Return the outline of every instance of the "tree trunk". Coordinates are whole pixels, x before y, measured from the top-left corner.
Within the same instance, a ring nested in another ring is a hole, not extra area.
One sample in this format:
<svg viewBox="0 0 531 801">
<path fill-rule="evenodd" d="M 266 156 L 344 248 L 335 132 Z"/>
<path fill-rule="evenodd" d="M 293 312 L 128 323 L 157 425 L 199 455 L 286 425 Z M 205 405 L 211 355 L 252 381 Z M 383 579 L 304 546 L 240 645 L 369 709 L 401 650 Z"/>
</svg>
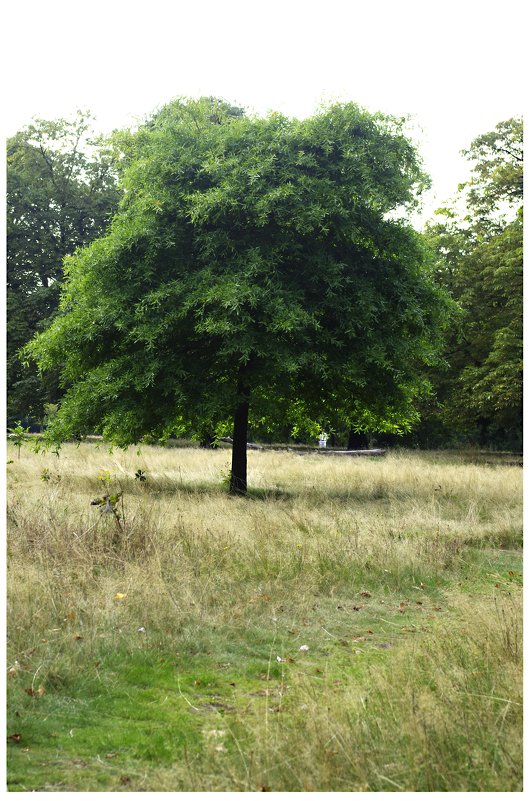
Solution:
<svg viewBox="0 0 531 801">
<path fill-rule="evenodd" d="M 231 477 L 229 490 L 231 494 L 245 495 L 247 491 L 247 439 L 248 421 L 250 389 L 245 379 L 245 368 L 241 366 L 238 374 L 237 401 L 234 416 L 234 422 Z"/>
</svg>

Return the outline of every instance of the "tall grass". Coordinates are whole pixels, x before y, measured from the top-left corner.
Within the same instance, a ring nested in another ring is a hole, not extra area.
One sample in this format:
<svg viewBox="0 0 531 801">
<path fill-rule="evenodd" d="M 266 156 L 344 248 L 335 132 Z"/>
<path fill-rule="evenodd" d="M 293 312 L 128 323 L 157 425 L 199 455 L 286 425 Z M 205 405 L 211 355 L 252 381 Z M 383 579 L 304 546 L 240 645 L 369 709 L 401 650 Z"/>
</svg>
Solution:
<svg viewBox="0 0 531 801">
<path fill-rule="evenodd" d="M 250 498 L 230 498 L 222 488 L 229 452 L 147 447 L 122 453 L 84 444 L 63 446 L 60 457 L 24 452 L 8 467 L 8 596 L 10 687 L 14 726 L 40 704 L 59 714 L 69 693 L 91 698 L 95 687 L 121 702 L 121 716 L 131 715 L 119 665 L 151 675 L 154 688 L 169 681 L 177 699 L 173 717 L 161 706 L 160 719 L 189 733 L 168 765 L 151 741 L 148 773 L 142 757 L 128 760 L 126 773 L 136 789 L 225 790 L 515 790 L 521 784 L 521 610 L 520 605 L 522 522 L 521 469 L 505 465 L 472 465 L 433 454 L 389 453 L 383 460 L 263 451 L 249 453 Z M 64 789 L 93 789 L 99 781 L 118 781 L 95 764 L 79 787 L 79 777 Z M 120 522 L 90 503 L 105 492 L 123 493 L 117 505 Z M 169 678 L 152 669 L 170 654 L 176 661 Z M 24 691 L 30 686 L 47 691 L 41 700 Z M 206 692 L 210 701 L 209 720 L 202 720 Z M 134 479 L 140 468 L 147 481 Z M 35 787 L 43 786 L 42 768 Z"/>
</svg>

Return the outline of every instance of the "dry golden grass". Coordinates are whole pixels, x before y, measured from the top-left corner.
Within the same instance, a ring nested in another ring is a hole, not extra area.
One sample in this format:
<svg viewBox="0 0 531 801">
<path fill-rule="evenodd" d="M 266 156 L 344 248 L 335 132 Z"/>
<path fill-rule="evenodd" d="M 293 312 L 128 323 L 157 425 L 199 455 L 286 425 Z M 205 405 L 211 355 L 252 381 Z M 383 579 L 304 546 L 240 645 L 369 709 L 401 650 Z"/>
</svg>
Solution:
<svg viewBox="0 0 531 801">
<path fill-rule="evenodd" d="M 278 790 L 422 790 L 515 789 L 518 785 L 521 631 L 517 562 L 522 536 L 522 476 L 520 467 L 464 464 L 457 456 L 400 452 L 373 459 L 263 450 L 249 452 L 249 498 L 229 497 L 223 487 L 230 451 L 150 447 L 111 452 L 91 444 L 63 446 L 60 457 L 8 449 L 8 575 L 9 661 L 20 666 L 26 680 L 57 688 L 110 653 L 124 653 L 133 662 L 149 649 L 203 658 L 206 666 L 227 664 L 249 684 L 260 671 L 281 670 L 275 692 L 287 714 L 268 713 L 273 692 L 233 720 L 205 727 L 201 756 L 167 766 L 154 760 L 146 785 L 142 765 L 128 769 L 140 789 L 259 789 L 262 785 Z M 105 491 L 124 493 L 117 507 L 121 524 L 89 503 Z M 216 730 L 227 730 L 227 746 L 215 751 Z M 352 648 L 352 627 L 372 633 Z M 302 663 L 298 648 L 308 641 L 312 658 Z M 459 755 L 472 742 L 469 769 Z M 277 655 L 296 657 L 296 664 L 274 662 Z M 145 483 L 134 478 L 138 469 L 145 471 Z"/>
</svg>

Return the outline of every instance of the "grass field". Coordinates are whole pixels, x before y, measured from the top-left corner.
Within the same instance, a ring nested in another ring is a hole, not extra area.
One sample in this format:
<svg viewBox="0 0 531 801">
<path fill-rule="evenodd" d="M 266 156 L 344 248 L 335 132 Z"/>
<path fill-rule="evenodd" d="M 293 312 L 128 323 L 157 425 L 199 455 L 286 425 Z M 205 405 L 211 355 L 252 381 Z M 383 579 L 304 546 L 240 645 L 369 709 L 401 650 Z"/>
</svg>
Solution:
<svg viewBox="0 0 531 801">
<path fill-rule="evenodd" d="M 457 454 L 397 452 L 375 459 L 269 451 L 249 452 L 249 498 L 228 497 L 224 489 L 230 452 L 148 447 L 110 453 L 94 444 L 65 445 L 58 456 L 8 446 L 8 780 L 11 791 L 517 791 L 522 789 L 522 470 L 513 464 L 474 464 Z M 124 493 L 116 506 L 120 520 L 90 502 L 104 494 Z"/>
</svg>

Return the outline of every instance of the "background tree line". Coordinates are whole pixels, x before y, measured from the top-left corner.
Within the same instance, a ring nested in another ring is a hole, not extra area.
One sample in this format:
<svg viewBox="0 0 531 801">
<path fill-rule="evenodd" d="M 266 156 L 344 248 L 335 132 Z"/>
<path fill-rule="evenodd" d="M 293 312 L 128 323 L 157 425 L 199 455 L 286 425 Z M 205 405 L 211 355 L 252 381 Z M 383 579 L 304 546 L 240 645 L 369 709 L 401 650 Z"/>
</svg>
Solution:
<svg viewBox="0 0 531 801">
<path fill-rule="evenodd" d="M 102 234 L 116 210 L 120 193 L 117 186 L 116 169 L 107 144 L 93 135 L 91 114 L 79 111 L 72 119 L 48 121 L 37 119 L 7 141 L 7 173 L 6 177 L 7 231 L 7 413 L 9 424 L 21 420 L 30 425 L 42 423 L 46 404 L 55 404 L 62 397 L 55 372 L 40 377 L 35 366 L 24 366 L 18 353 L 36 332 L 47 327 L 57 310 L 63 274 L 63 259 Z"/>
<path fill-rule="evenodd" d="M 444 355 L 448 368 L 429 372 L 435 393 L 422 410 L 422 422 L 415 432 L 416 441 L 429 446 L 474 444 L 521 450 L 523 437 L 523 124 L 521 119 L 511 119 L 498 124 L 493 131 L 476 137 L 465 154 L 472 164 L 471 179 L 460 186 L 455 206 L 441 209 L 426 229 L 426 236 L 435 255 L 438 280 L 460 304 L 461 312 L 449 329 Z"/>
<path fill-rule="evenodd" d="M 336 414 L 328 413 L 321 424 L 334 434 L 337 443 L 358 447 L 369 443 L 398 442 L 429 447 L 457 446 L 463 444 L 520 448 L 522 439 L 522 213 L 523 176 L 522 120 L 513 119 L 501 123 L 493 131 L 476 138 L 466 153 L 473 164 L 472 179 L 459 187 L 459 198 L 453 208 L 442 209 L 421 235 L 424 258 L 431 259 L 435 281 L 457 301 L 460 311 L 454 315 L 446 333 L 443 362 L 420 366 L 414 393 L 408 398 L 405 388 L 397 407 L 407 406 L 408 415 L 381 408 L 378 415 L 362 405 Z M 66 388 L 59 386 L 57 370 L 48 370 L 41 376 L 33 363 L 24 366 L 18 352 L 39 331 L 46 330 L 57 311 L 65 257 L 106 233 L 123 191 L 117 179 L 132 163 L 133 171 L 128 172 L 136 191 L 144 179 L 132 178 L 139 149 L 170 146 L 159 131 L 169 130 L 166 118 L 176 111 L 168 107 L 145 124 L 145 133 L 132 137 L 122 132 L 112 143 L 91 136 L 91 115 L 80 113 L 72 120 L 36 121 L 7 141 L 8 364 L 7 363 L 8 422 L 43 423 L 46 404 L 59 402 Z M 251 421 L 253 435 L 266 441 L 309 436 L 304 426 L 298 426 L 297 408 L 287 408 L 274 425 L 262 423 L 260 416 Z M 288 211 L 294 177 L 287 173 L 283 187 L 269 187 L 261 151 L 254 178 L 262 210 L 266 201 Z M 220 126 L 225 118 L 244 118 L 243 110 L 211 102 L 207 120 L 213 127 Z M 203 195 L 194 212 L 209 227 L 220 208 L 214 206 L 215 195 Z M 271 150 L 279 134 L 272 124 L 260 131 L 264 147 Z M 319 198 L 308 214 L 308 227 L 321 224 Z M 400 192 L 389 175 L 387 186 L 379 191 L 389 197 Z M 221 145 L 215 131 L 209 137 L 210 150 Z M 198 118 L 190 120 L 190 149 L 193 145 L 194 127 L 199 125 Z M 182 170 L 194 170 L 193 154 L 187 164 L 183 156 Z M 248 173 L 258 152 L 248 149 Z M 258 226 L 252 234 L 256 237 L 273 235 Z M 203 415 L 203 440 L 212 434 Z M 323 180 L 316 177 L 314 193 L 322 192 Z M 236 170 L 232 179 L 234 192 L 240 179 Z M 302 158 L 315 158 L 310 146 Z M 148 176 L 148 181 L 160 181 L 160 175 Z M 218 168 L 214 162 L 208 167 L 213 175 Z M 430 383 L 434 392 L 420 391 Z M 304 169 L 319 169 L 316 162 Z M 211 237 L 209 247 L 218 247 Z"/>
</svg>

